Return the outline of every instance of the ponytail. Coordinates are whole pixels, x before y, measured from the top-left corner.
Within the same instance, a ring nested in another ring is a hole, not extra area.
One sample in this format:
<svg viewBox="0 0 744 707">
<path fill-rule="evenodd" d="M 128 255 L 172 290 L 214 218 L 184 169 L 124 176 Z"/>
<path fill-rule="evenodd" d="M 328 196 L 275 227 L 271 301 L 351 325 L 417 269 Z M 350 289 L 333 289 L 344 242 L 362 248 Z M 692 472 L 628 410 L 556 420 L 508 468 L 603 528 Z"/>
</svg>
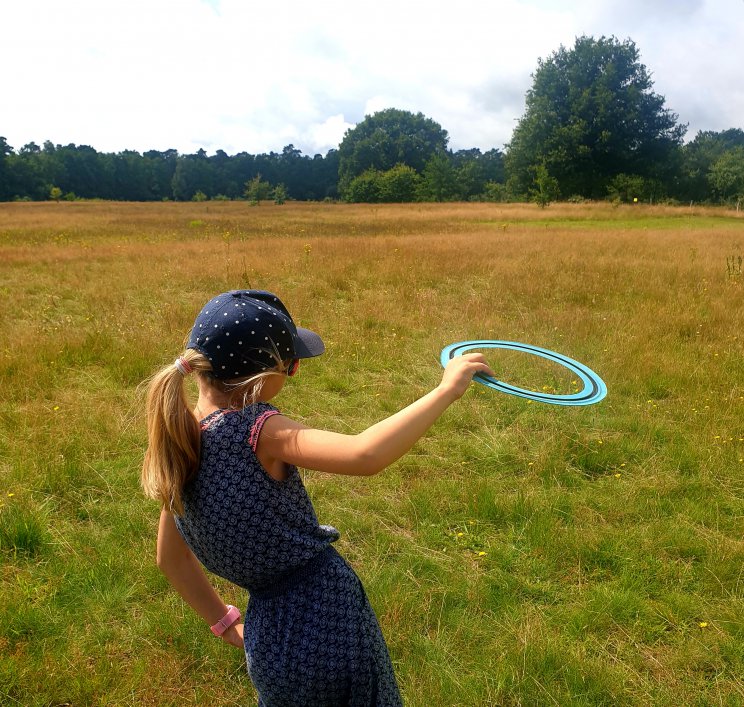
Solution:
<svg viewBox="0 0 744 707">
<path fill-rule="evenodd" d="M 275 352 L 276 367 L 244 378 L 225 381 L 215 379 L 211 376 L 212 366 L 204 355 L 193 349 L 188 349 L 173 363 L 163 368 L 151 378 L 147 392 L 146 407 L 148 442 L 141 475 L 141 484 L 147 497 L 160 501 L 164 508 L 177 515 L 183 515 L 182 491 L 185 485 L 196 473 L 199 465 L 201 432 L 199 422 L 189 407 L 184 384 L 185 375 L 192 371 L 199 375 L 201 381 L 210 385 L 242 402 L 243 407 L 258 402 L 264 381 L 270 376 L 286 371 L 287 366 Z"/>
<path fill-rule="evenodd" d="M 182 491 L 184 486 L 194 475 L 198 469 L 200 452 L 200 424 L 189 407 L 184 384 L 184 373 L 191 371 L 204 372 L 212 370 L 209 362 L 201 353 L 188 348 L 174 363 L 161 369 L 150 381 L 147 395 L 146 408 L 148 435 L 148 446 L 145 454 L 141 477 L 141 483 L 146 496 L 160 501 L 166 509 L 178 515 L 183 514 Z"/>
</svg>

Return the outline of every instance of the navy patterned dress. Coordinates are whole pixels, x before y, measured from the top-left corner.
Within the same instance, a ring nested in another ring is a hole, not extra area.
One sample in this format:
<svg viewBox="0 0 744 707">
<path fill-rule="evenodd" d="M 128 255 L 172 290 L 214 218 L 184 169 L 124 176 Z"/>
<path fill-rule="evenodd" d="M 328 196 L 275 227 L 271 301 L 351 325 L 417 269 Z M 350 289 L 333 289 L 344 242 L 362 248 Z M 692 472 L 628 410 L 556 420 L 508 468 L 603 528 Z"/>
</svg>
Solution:
<svg viewBox="0 0 744 707">
<path fill-rule="evenodd" d="M 248 670 L 262 707 L 398 706 L 402 704 L 387 648 L 374 613 L 358 577 L 331 544 L 340 537 L 336 528 L 320 525 L 296 467 L 290 467 L 288 477 L 281 482 L 269 476 L 259 462 L 255 452 L 263 423 L 279 410 L 264 402 L 239 410 L 217 410 L 202 421 L 201 460 L 197 475 L 184 487 L 184 515 L 176 518 L 177 527 L 192 551 L 208 570 L 248 590 L 250 598 L 245 615 L 244 638 Z"/>
</svg>

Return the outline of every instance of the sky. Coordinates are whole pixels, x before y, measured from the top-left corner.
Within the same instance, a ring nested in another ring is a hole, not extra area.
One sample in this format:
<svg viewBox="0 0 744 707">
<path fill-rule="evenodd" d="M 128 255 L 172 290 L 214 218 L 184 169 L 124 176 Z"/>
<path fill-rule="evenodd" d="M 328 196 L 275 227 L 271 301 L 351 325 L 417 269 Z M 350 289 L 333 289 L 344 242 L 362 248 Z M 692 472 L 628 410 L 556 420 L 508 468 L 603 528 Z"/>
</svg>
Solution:
<svg viewBox="0 0 744 707">
<path fill-rule="evenodd" d="M 228 154 L 279 151 L 290 143 L 309 156 L 338 147 L 346 131 L 368 115 L 389 107 L 424 113 L 449 132 L 451 149 L 503 149 L 524 110 L 524 100 L 539 58 L 547 58 L 561 46 L 572 47 L 577 36 L 613 36 L 634 41 L 655 82 L 653 88 L 688 127 L 688 141 L 700 130 L 744 129 L 744 0 L 447 0 L 285 0 L 278 2 L 231 0 L 3 0 L 0 40 L 0 134 L 17 150 L 26 143 L 85 144 L 103 152 L 177 149 L 180 153 L 223 150 Z"/>
</svg>

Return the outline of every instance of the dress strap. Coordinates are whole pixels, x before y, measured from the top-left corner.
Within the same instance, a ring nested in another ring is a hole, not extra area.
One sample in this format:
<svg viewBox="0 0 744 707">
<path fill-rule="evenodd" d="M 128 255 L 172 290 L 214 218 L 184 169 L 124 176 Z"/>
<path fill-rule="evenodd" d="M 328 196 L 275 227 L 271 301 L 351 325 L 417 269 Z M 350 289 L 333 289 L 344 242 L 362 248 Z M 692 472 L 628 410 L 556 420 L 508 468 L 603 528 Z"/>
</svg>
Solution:
<svg viewBox="0 0 744 707">
<path fill-rule="evenodd" d="M 274 408 L 269 408 L 259 414 L 256 418 L 250 430 L 249 440 L 249 444 L 252 450 L 256 452 L 259 437 L 264 424 L 268 418 L 274 415 L 280 414 L 278 410 Z"/>
</svg>

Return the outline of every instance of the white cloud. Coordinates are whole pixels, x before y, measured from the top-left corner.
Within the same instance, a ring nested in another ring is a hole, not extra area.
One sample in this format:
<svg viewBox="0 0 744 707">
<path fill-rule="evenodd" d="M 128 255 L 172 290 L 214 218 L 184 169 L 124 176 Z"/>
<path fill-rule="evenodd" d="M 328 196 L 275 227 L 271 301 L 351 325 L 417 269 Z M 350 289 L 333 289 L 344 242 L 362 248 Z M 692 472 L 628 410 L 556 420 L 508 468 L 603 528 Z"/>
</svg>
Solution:
<svg viewBox="0 0 744 707">
<path fill-rule="evenodd" d="M 458 4 L 436 0 L 425 3 L 391 0 L 328 1 L 310 6 L 306 2 L 260 3 L 230 0 L 25 0 L 6 5 L 0 63 L 6 69 L 0 108 L 0 131 L 15 148 L 29 141 L 90 144 L 100 150 L 154 149 L 249 151 L 277 151 L 290 142 L 308 155 L 336 146 L 346 130 L 366 114 L 391 106 L 421 112 L 437 121 L 449 132 L 451 148 L 500 147 L 509 140 L 538 60 L 582 34 L 633 37 L 655 79 L 655 88 L 684 122 L 691 122 L 690 131 L 743 127 L 744 97 L 739 71 L 744 62 L 744 3 L 739 0 L 579 0 L 570 4 L 547 0 L 503 0 L 497 3 L 463 0 Z"/>
<path fill-rule="evenodd" d="M 354 127 L 354 124 L 347 122 L 342 113 L 334 116 L 331 116 L 321 123 L 317 123 L 310 125 L 307 131 L 305 140 L 312 148 L 311 153 L 323 154 L 332 148 L 337 148 L 343 138 L 346 131 Z"/>
</svg>

